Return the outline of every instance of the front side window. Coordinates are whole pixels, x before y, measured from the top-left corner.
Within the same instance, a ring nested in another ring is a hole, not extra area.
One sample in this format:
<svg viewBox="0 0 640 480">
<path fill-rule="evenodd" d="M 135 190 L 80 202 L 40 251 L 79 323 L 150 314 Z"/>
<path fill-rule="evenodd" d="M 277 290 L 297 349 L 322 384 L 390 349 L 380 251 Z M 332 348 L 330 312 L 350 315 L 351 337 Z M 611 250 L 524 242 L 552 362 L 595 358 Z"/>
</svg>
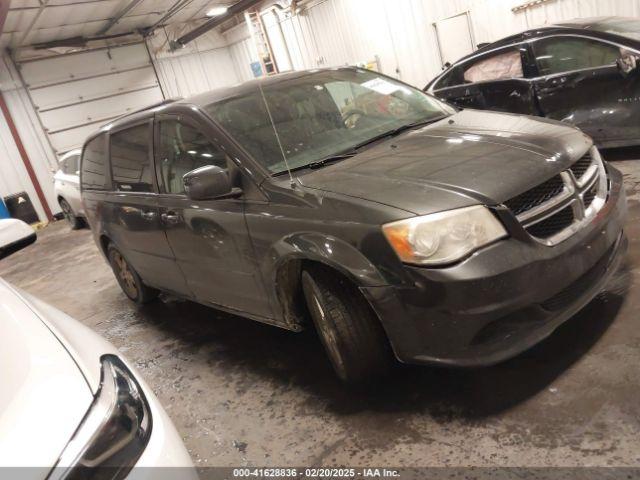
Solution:
<svg viewBox="0 0 640 480">
<path fill-rule="evenodd" d="M 111 134 L 111 166 L 114 186 L 116 190 L 132 192 L 153 192 L 150 152 L 151 128 L 150 124 L 146 123 L 141 125 L 122 130 Z"/>
<path fill-rule="evenodd" d="M 465 83 L 471 83 L 518 78 L 523 78 L 523 71 L 521 55 L 519 49 L 514 49 L 487 56 L 474 62 L 465 68 L 464 73 L 464 79 Z"/>
<path fill-rule="evenodd" d="M 227 162 L 225 153 L 215 146 L 197 129 L 187 124 L 174 120 L 163 120 L 159 122 L 160 142 L 160 159 L 159 170 L 165 193 L 180 194 L 185 194 L 183 179 L 185 174 L 200 167 L 208 165 L 214 165 L 227 170 Z"/>
<path fill-rule="evenodd" d="M 539 73 L 542 76 L 610 65 L 614 64 L 621 55 L 620 49 L 614 45 L 591 39 L 559 36 L 561 37 L 548 37 L 532 43 Z"/>
<path fill-rule="evenodd" d="M 338 69 L 304 73 L 288 79 L 267 83 L 239 96 L 219 101 L 205 107 L 205 111 L 225 129 L 253 158 L 275 174 L 285 172 L 289 168 L 299 168 L 360 145 L 380 136 L 413 124 L 439 120 L 455 112 L 453 108 L 412 87 L 370 71 L 358 69 Z"/>
<path fill-rule="evenodd" d="M 87 190 L 107 190 L 106 159 L 106 135 L 100 134 L 85 145 L 82 157 L 82 166 L 81 181 L 82 189 Z"/>
</svg>

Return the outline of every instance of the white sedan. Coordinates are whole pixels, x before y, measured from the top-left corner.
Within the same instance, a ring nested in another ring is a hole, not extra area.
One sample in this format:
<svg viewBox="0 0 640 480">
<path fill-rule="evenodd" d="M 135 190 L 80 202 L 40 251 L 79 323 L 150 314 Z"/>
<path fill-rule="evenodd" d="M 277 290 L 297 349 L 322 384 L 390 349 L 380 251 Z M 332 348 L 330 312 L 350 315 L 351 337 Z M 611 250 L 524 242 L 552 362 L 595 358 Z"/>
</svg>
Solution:
<svg viewBox="0 0 640 480">
<path fill-rule="evenodd" d="M 175 428 L 155 396 L 136 371 L 112 345 L 78 322 L 54 308 L 0 280 L 0 416 L 0 467 L 42 467 L 20 471 L 33 478 L 93 478 L 96 472 L 100 478 L 119 480 L 135 473 L 135 478 L 154 478 L 160 473 L 173 472 L 175 477 L 197 478 L 192 462 Z M 136 467 L 183 467 L 171 469 L 141 468 Z"/>
<path fill-rule="evenodd" d="M 30 244 L 36 241 L 37 235 L 34 229 L 22 220 L 11 218 L 7 218 L 3 219 L 0 219 L 0 258 L 1 258 Z"/>
<path fill-rule="evenodd" d="M 81 150 L 77 149 L 69 152 L 60 158 L 58 171 L 54 175 L 54 186 L 55 194 L 65 218 L 74 230 L 80 228 L 85 224 L 84 220 L 85 214 L 81 199 L 79 179 L 79 166 Z"/>
</svg>

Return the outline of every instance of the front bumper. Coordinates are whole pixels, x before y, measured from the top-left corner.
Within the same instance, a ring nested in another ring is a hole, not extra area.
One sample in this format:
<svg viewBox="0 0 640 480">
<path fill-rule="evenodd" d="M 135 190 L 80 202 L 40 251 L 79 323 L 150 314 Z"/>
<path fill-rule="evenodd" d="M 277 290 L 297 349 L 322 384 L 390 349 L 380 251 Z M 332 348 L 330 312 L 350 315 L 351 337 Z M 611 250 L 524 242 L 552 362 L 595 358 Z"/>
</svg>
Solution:
<svg viewBox="0 0 640 480">
<path fill-rule="evenodd" d="M 597 295 L 620 264 L 628 245 L 622 231 L 627 210 L 621 174 L 609 166 L 610 189 L 607 201 L 590 224 L 558 245 L 549 247 L 535 241 L 511 238 L 488 247 L 455 266 L 439 269 L 406 267 L 412 281 L 411 287 L 397 286 L 369 287 L 362 290 L 381 320 L 396 355 L 400 361 L 408 363 L 465 366 L 482 366 L 494 364 L 519 354 L 544 339 L 564 322 L 585 306 Z"/>
</svg>

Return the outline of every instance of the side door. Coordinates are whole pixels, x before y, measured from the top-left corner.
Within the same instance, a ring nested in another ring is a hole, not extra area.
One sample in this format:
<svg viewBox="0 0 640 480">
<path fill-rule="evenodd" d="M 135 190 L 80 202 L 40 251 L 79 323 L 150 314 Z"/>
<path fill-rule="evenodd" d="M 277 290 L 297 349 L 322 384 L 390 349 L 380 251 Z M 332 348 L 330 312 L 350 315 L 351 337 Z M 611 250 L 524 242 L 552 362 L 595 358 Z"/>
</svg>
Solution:
<svg viewBox="0 0 640 480">
<path fill-rule="evenodd" d="M 534 90 L 528 77 L 530 61 L 528 49 L 522 45 L 514 45 L 483 54 L 469 60 L 455 67 L 450 80 L 460 84 L 441 90 L 435 90 L 437 96 L 453 103 L 462 108 L 473 108 L 535 115 L 539 114 L 534 101 Z"/>
<path fill-rule="evenodd" d="M 157 186 L 154 173 L 153 154 L 153 120 L 149 119 L 111 132 L 109 136 L 109 152 L 113 193 L 109 195 L 109 219 L 108 230 L 111 238 L 140 275 L 144 282 L 151 286 L 183 295 L 190 295 L 184 279 L 177 265 L 161 224 L 158 205 Z"/>
<path fill-rule="evenodd" d="M 255 263 L 255 255 L 246 224 L 244 199 L 243 195 L 228 198 L 194 201 L 186 196 L 182 177 L 187 173 L 204 165 L 215 165 L 228 171 L 233 179 L 243 175 L 211 134 L 210 127 L 202 124 L 197 119 L 180 115 L 156 115 L 156 135 L 157 141 L 156 172 L 160 189 L 159 202 L 161 222 L 180 269 L 184 272 L 188 287 L 198 301 L 263 317 L 271 317 L 271 309 L 260 274 Z"/>
<path fill-rule="evenodd" d="M 544 116 L 574 124 L 592 137 L 599 145 L 608 144 L 624 143 L 625 139 L 640 139 L 640 110 L 636 101 L 640 94 L 640 79 L 637 73 L 624 77 L 617 68 L 616 61 L 625 51 L 625 47 L 608 41 L 583 36 L 567 35 L 556 35 L 541 38 L 532 42 L 531 47 L 535 57 L 538 74 L 534 81 L 539 106 Z"/>
</svg>

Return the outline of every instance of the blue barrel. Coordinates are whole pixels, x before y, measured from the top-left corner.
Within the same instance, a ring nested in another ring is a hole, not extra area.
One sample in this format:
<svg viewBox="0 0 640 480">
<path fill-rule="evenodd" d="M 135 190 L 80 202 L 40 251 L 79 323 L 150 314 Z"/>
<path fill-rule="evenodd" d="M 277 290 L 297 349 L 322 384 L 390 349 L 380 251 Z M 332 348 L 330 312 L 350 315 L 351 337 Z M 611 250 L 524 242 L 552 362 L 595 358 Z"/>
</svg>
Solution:
<svg viewBox="0 0 640 480">
<path fill-rule="evenodd" d="M 9 212 L 3 200 L 0 197 L 0 219 L 10 218 L 11 217 Z"/>
</svg>

